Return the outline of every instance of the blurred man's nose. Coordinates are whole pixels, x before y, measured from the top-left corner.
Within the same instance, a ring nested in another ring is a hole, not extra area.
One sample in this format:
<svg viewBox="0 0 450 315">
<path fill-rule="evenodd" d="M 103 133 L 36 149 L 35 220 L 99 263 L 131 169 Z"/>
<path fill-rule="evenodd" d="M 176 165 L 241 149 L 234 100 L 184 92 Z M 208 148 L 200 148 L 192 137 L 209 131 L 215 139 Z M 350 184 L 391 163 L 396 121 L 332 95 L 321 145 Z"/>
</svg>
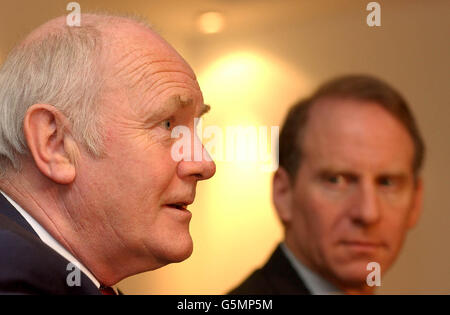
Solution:
<svg viewBox="0 0 450 315">
<path fill-rule="evenodd" d="M 381 211 L 377 193 L 376 183 L 370 181 L 362 182 L 361 181 L 359 189 L 354 193 L 356 194 L 351 210 L 351 217 L 354 223 L 362 225 L 372 225 L 376 223 L 380 220 L 381 216 Z"/>
<path fill-rule="evenodd" d="M 190 159 L 180 161 L 178 168 L 178 174 L 181 178 L 186 177 L 192 177 L 198 180 L 205 180 L 210 178 L 214 175 L 216 170 L 216 166 L 214 162 L 209 154 L 203 146 L 199 139 L 195 135 L 193 142 Z"/>
</svg>

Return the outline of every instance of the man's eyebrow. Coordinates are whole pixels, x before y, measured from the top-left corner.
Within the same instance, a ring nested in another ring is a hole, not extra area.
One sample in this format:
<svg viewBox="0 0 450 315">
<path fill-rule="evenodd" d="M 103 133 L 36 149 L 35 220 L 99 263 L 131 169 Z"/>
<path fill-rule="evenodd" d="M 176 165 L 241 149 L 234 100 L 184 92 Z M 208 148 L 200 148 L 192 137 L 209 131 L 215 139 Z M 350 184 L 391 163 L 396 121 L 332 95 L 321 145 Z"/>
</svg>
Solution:
<svg viewBox="0 0 450 315">
<path fill-rule="evenodd" d="M 200 111 L 197 117 L 199 118 L 210 111 L 211 110 L 211 106 L 207 104 L 203 104 L 201 107 Z"/>
<path fill-rule="evenodd" d="M 194 104 L 193 100 L 190 98 L 183 98 L 179 95 L 173 95 L 160 106 L 149 111 L 147 115 L 148 115 L 147 121 L 149 122 L 165 118 L 165 116 L 175 112 L 179 110 L 180 108 L 184 108 L 190 106 Z"/>
<path fill-rule="evenodd" d="M 324 177 L 336 175 L 340 175 L 356 179 L 362 176 L 359 173 L 354 171 L 350 169 L 342 168 L 336 168 L 330 167 L 332 168 L 325 168 L 319 169 L 317 173 L 319 177 Z M 403 180 L 407 178 L 408 177 L 408 173 L 404 171 L 398 170 L 394 170 L 390 171 L 385 171 L 375 175 L 375 178 L 379 179 L 380 178 L 394 178 L 398 180 Z"/>
<path fill-rule="evenodd" d="M 378 175 L 377 178 L 394 178 L 398 180 L 402 180 L 408 178 L 408 173 L 400 171 L 396 172 L 384 172 Z"/>
<path fill-rule="evenodd" d="M 355 178 L 359 177 L 359 175 L 355 172 L 354 171 L 343 168 L 321 168 L 323 169 L 319 169 L 317 173 L 319 177 L 325 177 L 337 175 L 341 175 L 343 176 Z"/>
<path fill-rule="evenodd" d="M 194 102 L 192 98 L 183 98 L 179 95 L 175 95 L 170 98 L 161 106 L 153 110 L 149 113 L 147 115 L 146 123 L 152 123 L 164 118 L 171 113 L 175 113 L 177 111 L 181 108 L 189 107 L 194 105 Z M 210 110 L 210 105 L 202 104 L 198 112 L 195 117 L 199 118 Z"/>
</svg>

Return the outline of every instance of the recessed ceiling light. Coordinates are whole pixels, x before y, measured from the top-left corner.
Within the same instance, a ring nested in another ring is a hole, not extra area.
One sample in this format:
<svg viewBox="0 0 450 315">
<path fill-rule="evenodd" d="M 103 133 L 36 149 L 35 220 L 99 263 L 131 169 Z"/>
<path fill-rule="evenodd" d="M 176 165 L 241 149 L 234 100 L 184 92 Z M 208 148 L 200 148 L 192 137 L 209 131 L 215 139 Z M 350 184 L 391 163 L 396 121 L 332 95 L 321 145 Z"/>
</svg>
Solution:
<svg viewBox="0 0 450 315">
<path fill-rule="evenodd" d="M 223 14 L 217 12 L 209 11 L 211 12 L 206 12 L 200 15 L 197 20 L 197 25 L 200 31 L 207 34 L 217 33 L 223 30 L 223 29 L 225 25 L 225 20 Z"/>
</svg>

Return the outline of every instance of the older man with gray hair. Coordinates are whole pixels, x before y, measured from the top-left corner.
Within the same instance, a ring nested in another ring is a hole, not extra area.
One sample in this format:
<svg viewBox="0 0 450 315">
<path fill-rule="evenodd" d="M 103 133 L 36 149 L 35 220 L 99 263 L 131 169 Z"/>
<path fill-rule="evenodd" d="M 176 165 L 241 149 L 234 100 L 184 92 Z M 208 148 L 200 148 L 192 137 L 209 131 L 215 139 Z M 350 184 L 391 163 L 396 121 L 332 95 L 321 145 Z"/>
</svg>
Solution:
<svg viewBox="0 0 450 315">
<path fill-rule="evenodd" d="M 194 201 L 197 181 L 211 178 L 215 171 L 215 164 L 205 155 L 201 161 L 190 159 L 178 161 L 171 158 L 171 148 L 174 142 L 171 132 L 176 125 L 188 126 L 194 135 L 194 119 L 208 110 L 192 69 L 172 47 L 142 22 L 129 18 L 106 15 L 84 14 L 80 28 L 67 26 L 65 17 L 56 18 L 39 27 L 30 34 L 9 54 L 0 71 L 0 294 L 89 294 L 112 293 L 109 287 L 126 277 L 186 259 L 192 253 L 192 240 L 188 230 L 191 214 L 186 207 Z"/>
</svg>

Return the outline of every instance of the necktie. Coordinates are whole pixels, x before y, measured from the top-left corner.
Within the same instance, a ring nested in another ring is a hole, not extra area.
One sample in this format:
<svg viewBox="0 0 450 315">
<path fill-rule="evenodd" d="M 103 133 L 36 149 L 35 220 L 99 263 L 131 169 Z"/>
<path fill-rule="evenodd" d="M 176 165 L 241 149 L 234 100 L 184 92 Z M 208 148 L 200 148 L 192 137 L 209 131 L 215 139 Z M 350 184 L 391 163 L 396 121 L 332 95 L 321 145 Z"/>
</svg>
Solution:
<svg viewBox="0 0 450 315">
<path fill-rule="evenodd" d="M 100 286 L 99 290 L 102 295 L 117 295 L 113 288 L 112 287 Z"/>
</svg>

